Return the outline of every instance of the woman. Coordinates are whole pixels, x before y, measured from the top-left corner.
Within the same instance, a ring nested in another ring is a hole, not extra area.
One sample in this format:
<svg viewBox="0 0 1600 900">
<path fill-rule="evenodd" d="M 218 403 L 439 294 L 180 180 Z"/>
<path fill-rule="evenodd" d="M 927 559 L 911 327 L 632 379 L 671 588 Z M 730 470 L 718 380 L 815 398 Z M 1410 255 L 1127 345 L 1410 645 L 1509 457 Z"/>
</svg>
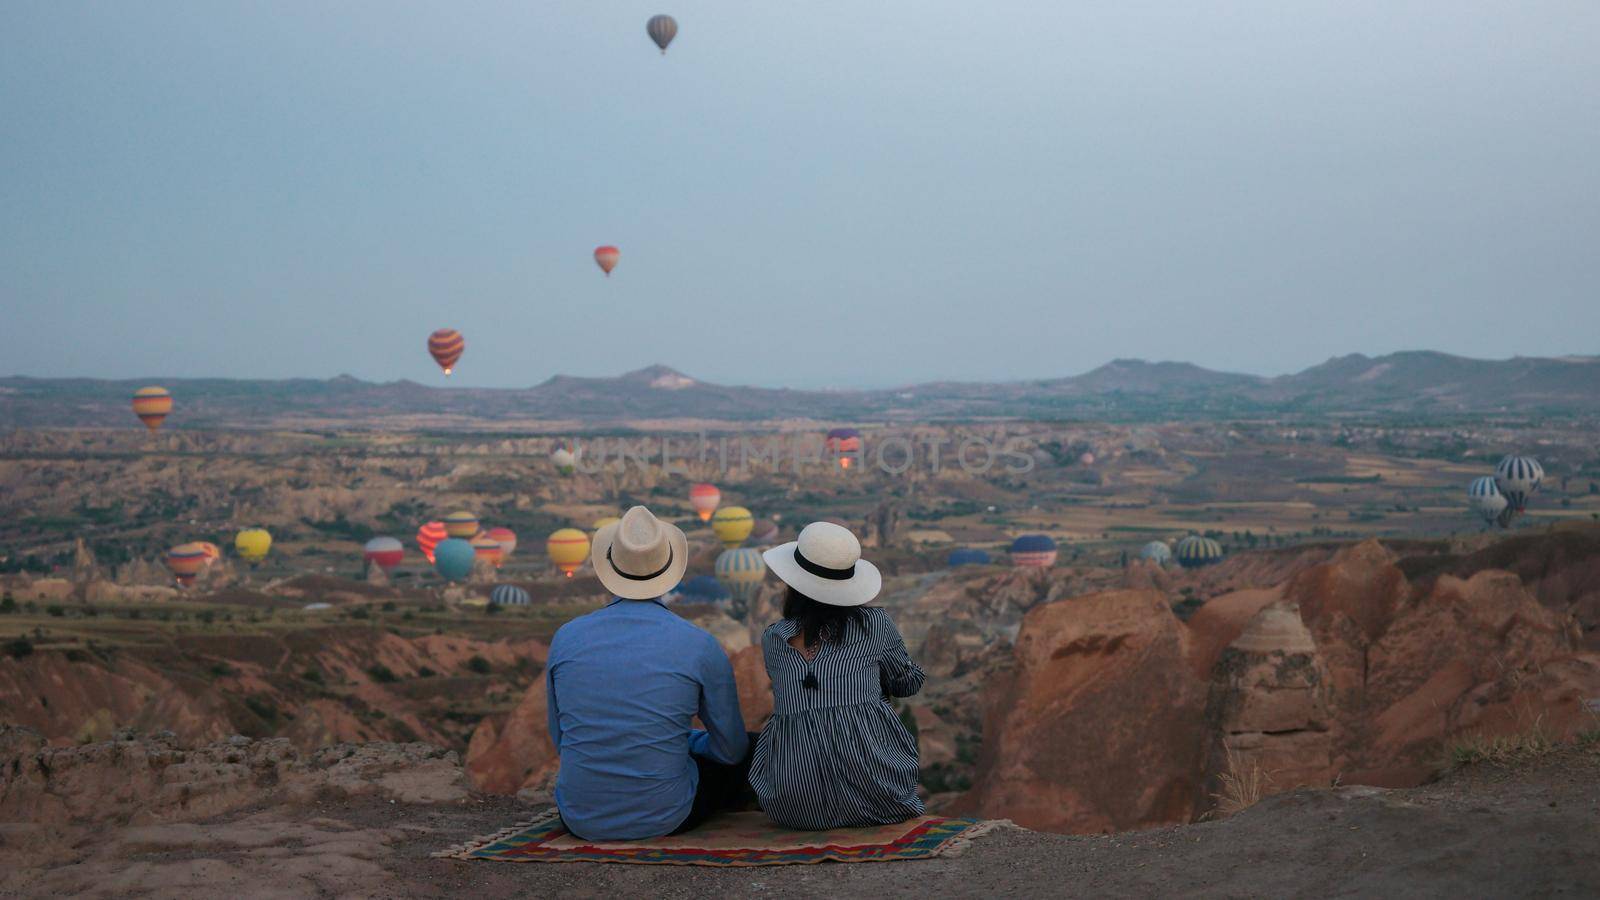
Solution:
<svg viewBox="0 0 1600 900">
<path fill-rule="evenodd" d="M 764 552 L 768 567 L 789 587 L 781 619 L 766 630 L 761 643 L 774 694 L 774 713 L 759 738 L 749 779 L 764 811 L 781 826 L 810 830 L 895 823 L 923 814 L 923 804 L 916 794 L 919 770 L 916 745 L 887 699 L 917 694 L 925 675 L 909 656 L 898 630 L 883 609 L 864 606 L 878 594 L 882 578 L 873 564 L 860 559 L 860 544 L 848 529 L 822 521 L 806 526 L 797 540 Z"/>
</svg>

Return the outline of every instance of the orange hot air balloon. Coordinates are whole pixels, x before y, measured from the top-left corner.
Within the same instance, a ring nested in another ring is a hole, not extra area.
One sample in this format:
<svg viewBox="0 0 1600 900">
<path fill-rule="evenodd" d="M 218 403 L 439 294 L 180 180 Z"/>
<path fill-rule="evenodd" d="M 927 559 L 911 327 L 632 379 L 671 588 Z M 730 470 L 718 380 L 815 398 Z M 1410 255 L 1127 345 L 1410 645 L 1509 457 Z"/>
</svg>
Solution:
<svg viewBox="0 0 1600 900">
<path fill-rule="evenodd" d="M 180 586 L 186 587 L 192 584 L 199 572 L 208 565 L 208 557 L 206 551 L 199 543 L 185 543 L 169 549 L 165 562 Z"/>
<path fill-rule="evenodd" d="M 589 536 L 583 531 L 575 528 L 563 528 L 552 533 L 547 540 L 547 552 L 552 562 L 569 578 L 587 560 L 590 550 Z"/>
<path fill-rule="evenodd" d="M 517 545 L 517 537 L 511 529 L 504 527 L 496 527 L 489 529 L 485 532 L 488 537 L 498 542 L 501 546 L 503 559 L 510 559 Z"/>
<path fill-rule="evenodd" d="M 449 537 L 443 522 L 433 521 L 427 523 L 420 528 L 416 536 L 417 545 L 424 556 L 430 564 L 434 563 L 434 549 L 442 541 Z"/>
<path fill-rule="evenodd" d="M 475 555 L 476 559 L 486 561 L 491 565 L 497 568 L 504 563 L 504 553 L 502 545 L 484 532 L 471 539 L 470 543 Z"/>
<path fill-rule="evenodd" d="M 434 331 L 428 339 L 428 350 L 446 376 L 450 375 L 463 353 L 465 345 L 464 338 L 458 330 L 445 328 Z"/>
<path fill-rule="evenodd" d="M 714 485 L 707 483 L 697 483 L 692 485 L 689 494 L 690 503 L 702 521 L 709 521 L 720 502 L 720 490 Z"/>
<path fill-rule="evenodd" d="M 173 402 L 170 392 L 165 388 L 157 386 L 149 386 L 138 389 L 132 397 L 132 409 L 135 414 L 151 432 L 156 432 L 173 409 Z"/>
<path fill-rule="evenodd" d="M 855 457 L 859 455 L 862 448 L 862 439 L 859 431 L 852 428 L 835 428 L 826 433 L 825 448 L 830 455 L 835 456 L 841 469 L 851 468 Z"/>
<path fill-rule="evenodd" d="M 603 245 L 596 248 L 594 252 L 594 260 L 608 278 L 618 261 L 620 253 L 617 247 L 610 245 Z"/>
</svg>

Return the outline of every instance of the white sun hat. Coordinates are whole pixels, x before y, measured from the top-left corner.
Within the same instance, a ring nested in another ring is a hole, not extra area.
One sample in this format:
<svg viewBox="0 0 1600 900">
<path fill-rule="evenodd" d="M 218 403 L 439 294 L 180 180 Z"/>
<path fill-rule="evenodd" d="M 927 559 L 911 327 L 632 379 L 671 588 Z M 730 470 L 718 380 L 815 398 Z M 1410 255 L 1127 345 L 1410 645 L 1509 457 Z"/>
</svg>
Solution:
<svg viewBox="0 0 1600 900">
<path fill-rule="evenodd" d="M 766 550 L 762 555 L 769 569 L 783 582 L 813 600 L 830 606 L 853 607 L 869 603 L 880 592 L 882 581 L 880 571 L 871 563 L 862 559 L 859 540 L 846 528 L 829 522 L 813 522 L 800 532 L 797 540 Z"/>
<path fill-rule="evenodd" d="M 616 522 L 599 529 L 593 542 L 591 561 L 598 579 L 613 594 L 624 599 L 647 600 L 663 596 L 681 581 L 688 563 L 688 549 L 686 537 L 680 528 L 659 520 L 644 506 L 634 506 Z"/>
</svg>

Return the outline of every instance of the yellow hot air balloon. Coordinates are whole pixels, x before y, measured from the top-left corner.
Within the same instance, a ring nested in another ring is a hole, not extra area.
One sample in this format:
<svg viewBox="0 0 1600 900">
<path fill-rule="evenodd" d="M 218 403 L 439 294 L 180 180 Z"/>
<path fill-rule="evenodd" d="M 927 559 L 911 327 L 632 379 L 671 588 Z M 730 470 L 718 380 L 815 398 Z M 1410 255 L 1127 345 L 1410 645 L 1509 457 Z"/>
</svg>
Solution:
<svg viewBox="0 0 1600 900">
<path fill-rule="evenodd" d="M 253 563 L 259 562 L 267 556 L 270 549 L 272 540 L 269 532 L 263 529 L 247 529 L 239 532 L 235 539 L 235 548 L 239 556 L 246 561 Z"/>
<path fill-rule="evenodd" d="M 620 518 L 615 516 L 605 516 L 594 521 L 590 529 L 596 533 L 604 527 L 620 522 Z"/>
<path fill-rule="evenodd" d="M 717 538 L 729 549 L 737 547 L 750 535 L 754 526 L 753 515 L 747 508 L 736 506 L 718 508 L 712 519 L 712 529 Z"/>
<path fill-rule="evenodd" d="M 153 432 L 159 429 L 167 416 L 172 412 L 173 400 L 168 390 L 158 386 L 149 386 L 138 389 L 134 394 L 132 400 L 132 408 L 137 417 L 143 422 L 149 431 Z"/>
<path fill-rule="evenodd" d="M 552 562 L 569 578 L 588 558 L 590 551 L 590 540 L 588 534 L 576 528 L 562 528 L 552 533 L 547 540 L 547 552 Z"/>
<path fill-rule="evenodd" d="M 458 511 L 447 515 L 443 520 L 445 531 L 450 538 L 472 539 L 480 530 L 479 518 L 474 514 L 466 511 Z"/>
</svg>

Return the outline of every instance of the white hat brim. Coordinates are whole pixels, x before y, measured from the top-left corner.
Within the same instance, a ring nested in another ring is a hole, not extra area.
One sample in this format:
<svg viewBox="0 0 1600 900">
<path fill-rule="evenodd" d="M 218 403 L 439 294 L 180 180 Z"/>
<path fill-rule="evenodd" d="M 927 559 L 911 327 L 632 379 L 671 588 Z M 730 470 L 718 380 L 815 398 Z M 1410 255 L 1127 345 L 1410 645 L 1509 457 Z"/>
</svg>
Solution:
<svg viewBox="0 0 1600 900">
<path fill-rule="evenodd" d="M 612 565 L 608 556 L 621 522 L 606 525 L 597 532 L 592 545 L 591 563 L 601 584 L 614 595 L 625 599 L 646 600 L 660 598 L 678 585 L 686 571 L 689 557 L 687 540 L 683 531 L 676 526 L 666 522 L 660 523 L 667 532 L 667 539 L 671 548 L 672 560 L 666 572 L 654 578 L 642 581 L 623 576 Z"/>
<path fill-rule="evenodd" d="M 764 551 L 762 555 L 770 571 L 783 582 L 811 599 L 827 605 L 845 607 L 861 606 L 873 600 L 881 590 L 883 577 L 875 565 L 862 558 L 856 562 L 854 574 L 848 579 L 827 579 L 802 569 L 794 557 L 799 542 L 792 541 Z"/>
</svg>

